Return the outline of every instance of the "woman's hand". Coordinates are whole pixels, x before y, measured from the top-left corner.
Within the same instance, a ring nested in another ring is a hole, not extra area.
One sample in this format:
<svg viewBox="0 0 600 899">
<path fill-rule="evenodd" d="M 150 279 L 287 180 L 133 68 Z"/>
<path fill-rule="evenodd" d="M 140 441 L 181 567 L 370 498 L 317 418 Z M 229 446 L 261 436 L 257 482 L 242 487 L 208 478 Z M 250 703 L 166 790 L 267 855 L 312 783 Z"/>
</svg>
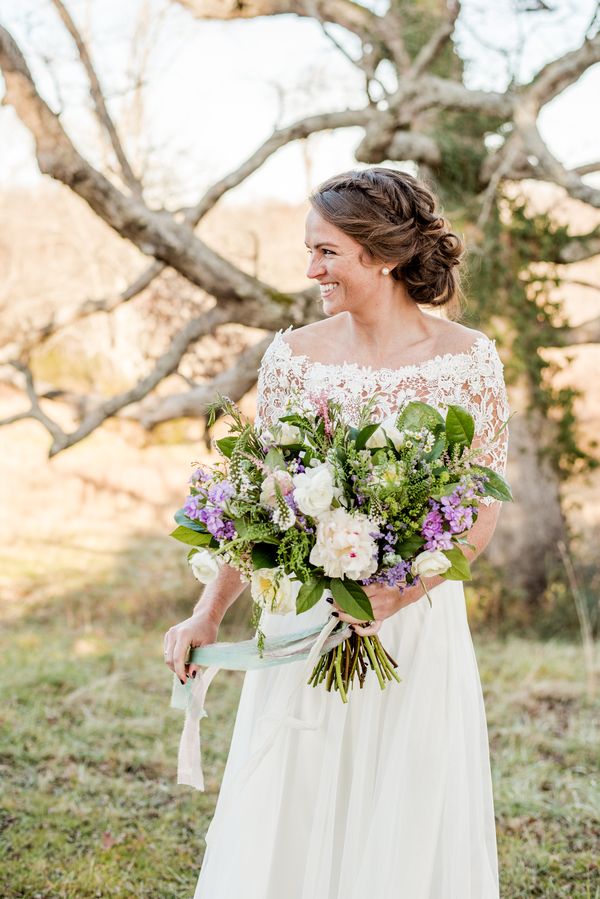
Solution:
<svg viewBox="0 0 600 899">
<path fill-rule="evenodd" d="M 401 595 L 400 589 L 382 584 L 374 584 L 363 587 L 372 606 L 375 620 L 363 627 L 360 620 L 354 618 L 341 610 L 334 600 L 332 606 L 340 620 L 351 623 L 355 632 L 361 636 L 373 635 L 378 633 L 384 620 L 394 614 L 402 608 L 418 600 L 424 593 L 422 586 L 418 583 L 405 589 Z"/>
<path fill-rule="evenodd" d="M 187 619 L 171 627 L 166 633 L 164 639 L 164 660 L 166 665 L 177 674 L 183 685 L 187 676 L 195 677 L 196 671 L 202 666 L 195 664 L 185 664 L 185 659 L 188 647 L 195 648 L 217 642 L 219 624 L 208 612 L 204 611 L 195 613 Z"/>
</svg>

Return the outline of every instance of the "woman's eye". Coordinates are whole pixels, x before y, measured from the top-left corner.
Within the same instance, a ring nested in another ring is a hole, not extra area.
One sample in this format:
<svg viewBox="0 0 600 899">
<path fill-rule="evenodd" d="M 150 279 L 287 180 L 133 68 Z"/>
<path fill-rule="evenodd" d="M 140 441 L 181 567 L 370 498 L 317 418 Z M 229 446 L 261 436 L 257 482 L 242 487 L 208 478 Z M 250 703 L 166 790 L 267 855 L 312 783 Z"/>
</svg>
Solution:
<svg viewBox="0 0 600 899">
<path fill-rule="evenodd" d="M 322 251 L 324 253 L 328 253 L 333 254 L 333 251 L 329 250 L 330 249 L 323 248 Z M 312 251 L 308 248 L 307 247 L 306 252 L 310 254 L 311 252 Z"/>
</svg>

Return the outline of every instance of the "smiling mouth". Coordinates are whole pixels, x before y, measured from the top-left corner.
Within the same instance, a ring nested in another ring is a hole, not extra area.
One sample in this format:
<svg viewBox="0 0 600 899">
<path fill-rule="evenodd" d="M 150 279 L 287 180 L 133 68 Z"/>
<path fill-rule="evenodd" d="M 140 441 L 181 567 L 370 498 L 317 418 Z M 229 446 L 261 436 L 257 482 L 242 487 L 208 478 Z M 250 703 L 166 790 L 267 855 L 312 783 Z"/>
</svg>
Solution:
<svg viewBox="0 0 600 899">
<path fill-rule="evenodd" d="M 336 283 L 325 285 L 320 285 L 320 292 L 322 297 L 328 297 L 336 288 L 338 285 L 337 281 Z"/>
</svg>

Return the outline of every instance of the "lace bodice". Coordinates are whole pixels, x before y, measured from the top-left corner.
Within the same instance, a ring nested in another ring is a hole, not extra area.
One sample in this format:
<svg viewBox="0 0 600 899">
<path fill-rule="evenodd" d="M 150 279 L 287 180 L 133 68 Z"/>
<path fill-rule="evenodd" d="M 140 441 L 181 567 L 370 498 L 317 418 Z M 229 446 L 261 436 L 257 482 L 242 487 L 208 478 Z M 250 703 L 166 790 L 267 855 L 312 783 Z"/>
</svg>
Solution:
<svg viewBox="0 0 600 899">
<path fill-rule="evenodd" d="M 356 425 L 362 405 L 375 393 L 382 395 L 373 416 L 378 420 L 397 412 L 408 402 L 417 400 L 431 404 L 444 414 L 447 404 L 460 404 L 472 414 L 475 422 L 474 446 L 487 447 L 478 461 L 503 475 L 506 467 L 508 443 L 508 427 L 504 430 L 496 442 L 488 447 L 488 443 L 509 414 L 502 364 L 493 341 L 484 336 L 479 336 L 466 352 L 438 355 L 421 363 L 406 365 L 396 369 L 370 367 L 351 362 L 336 364 L 316 362 L 304 354 L 294 354 L 284 335 L 292 328 L 291 324 L 286 331 L 279 330 L 263 356 L 258 375 L 257 409 L 255 423 L 258 428 L 268 427 L 283 413 L 290 393 L 297 392 L 310 404 L 311 397 L 325 392 L 327 396 L 341 403 L 348 423 Z M 496 501 L 490 496 L 482 500 L 486 505 Z"/>
</svg>

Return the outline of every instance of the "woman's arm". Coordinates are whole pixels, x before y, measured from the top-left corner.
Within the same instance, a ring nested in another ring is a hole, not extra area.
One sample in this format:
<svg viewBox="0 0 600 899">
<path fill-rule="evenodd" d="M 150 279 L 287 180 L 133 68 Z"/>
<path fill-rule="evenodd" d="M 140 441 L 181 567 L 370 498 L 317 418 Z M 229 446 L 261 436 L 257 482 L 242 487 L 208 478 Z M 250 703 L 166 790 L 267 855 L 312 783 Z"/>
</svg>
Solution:
<svg viewBox="0 0 600 899">
<path fill-rule="evenodd" d="M 245 585 L 236 569 L 226 564 L 221 568 L 215 581 L 206 586 L 190 617 L 170 628 L 166 633 L 164 639 L 164 663 L 175 672 L 183 685 L 187 676 L 194 677 L 199 665 L 194 663 L 186 664 L 186 657 L 188 646 L 194 648 L 212 644 L 217 641 L 219 627 L 227 610 L 243 591 Z"/>
<path fill-rule="evenodd" d="M 213 582 L 206 585 L 196 605 L 192 614 L 205 614 L 214 620 L 216 624 L 220 625 L 228 609 L 242 593 L 246 585 L 237 570 L 228 564 L 224 564 L 220 569 L 218 576 Z"/>
</svg>

